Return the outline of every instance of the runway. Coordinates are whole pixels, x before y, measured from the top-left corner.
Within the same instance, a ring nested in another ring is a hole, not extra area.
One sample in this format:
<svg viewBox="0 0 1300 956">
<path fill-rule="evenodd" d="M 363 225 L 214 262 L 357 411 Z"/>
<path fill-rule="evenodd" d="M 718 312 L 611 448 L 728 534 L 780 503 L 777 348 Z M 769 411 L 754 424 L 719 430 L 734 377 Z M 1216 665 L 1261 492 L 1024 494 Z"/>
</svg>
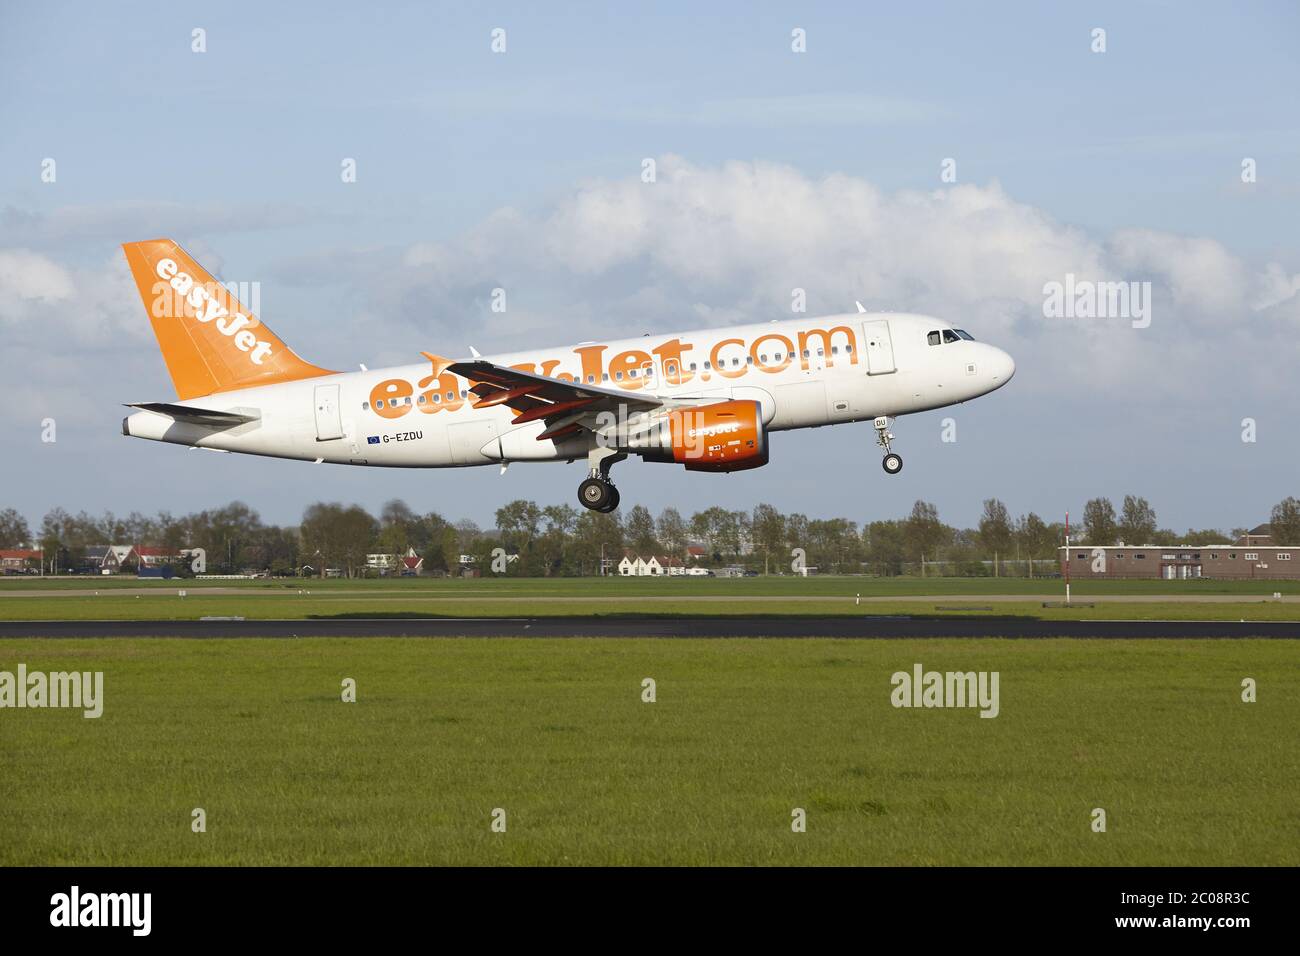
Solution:
<svg viewBox="0 0 1300 956">
<path fill-rule="evenodd" d="M 1234 639 L 1247 638 L 1300 639 L 1300 621 L 1237 622 L 1223 621 L 1048 621 L 1016 617 L 934 618 L 861 615 L 829 617 L 684 617 L 396 618 L 334 618 L 282 620 L 212 620 L 0 621 L 0 638 L 106 638 L 145 637 L 190 639 L 249 638 L 289 639 L 307 637 L 354 638 L 391 637 L 452 638 L 456 637 L 613 638 L 794 638 L 887 639 L 925 638 Z"/>
</svg>

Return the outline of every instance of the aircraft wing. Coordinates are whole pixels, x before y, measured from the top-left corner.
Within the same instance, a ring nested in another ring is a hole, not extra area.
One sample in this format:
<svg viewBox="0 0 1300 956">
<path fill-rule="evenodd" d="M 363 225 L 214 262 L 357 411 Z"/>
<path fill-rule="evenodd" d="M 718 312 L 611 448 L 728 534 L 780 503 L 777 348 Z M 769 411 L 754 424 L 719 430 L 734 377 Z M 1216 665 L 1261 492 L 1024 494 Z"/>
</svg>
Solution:
<svg viewBox="0 0 1300 956">
<path fill-rule="evenodd" d="M 504 405 L 517 412 L 513 425 L 542 420 L 548 426 L 537 439 L 555 439 L 593 426 L 597 414 L 626 408 L 628 414 L 649 411 L 666 403 L 657 397 L 638 395 L 634 392 L 605 388 L 546 376 L 476 360 L 451 363 L 446 369 L 471 381 L 470 391 L 478 397 L 474 407 L 479 408 Z"/>
<path fill-rule="evenodd" d="M 232 427 L 258 420 L 258 417 L 234 412 L 211 410 L 169 403 L 129 403 L 125 406 L 166 415 L 178 421 L 213 427 Z"/>
</svg>

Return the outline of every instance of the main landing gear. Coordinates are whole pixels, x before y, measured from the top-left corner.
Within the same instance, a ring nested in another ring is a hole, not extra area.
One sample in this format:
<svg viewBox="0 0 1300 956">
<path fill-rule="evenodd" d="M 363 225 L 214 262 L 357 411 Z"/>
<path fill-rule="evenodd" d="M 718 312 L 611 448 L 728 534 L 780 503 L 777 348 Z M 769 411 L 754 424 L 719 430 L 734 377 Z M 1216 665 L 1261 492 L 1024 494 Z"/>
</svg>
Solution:
<svg viewBox="0 0 1300 956">
<path fill-rule="evenodd" d="M 903 463 L 902 458 L 891 451 L 891 441 L 895 437 L 889 430 L 890 420 L 888 416 L 879 416 L 874 421 L 874 426 L 877 432 L 877 442 L 885 451 L 885 455 L 882 461 L 882 466 L 886 473 L 892 475 L 897 474 L 901 471 Z"/>
<path fill-rule="evenodd" d="M 614 511 L 620 502 L 618 489 L 607 478 L 597 475 L 593 475 L 582 482 L 579 487 L 578 494 L 579 501 L 587 508 L 602 513 L 608 513 Z"/>
<path fill-rule="evenodd" d="M 626 455 L 609 448 L 596 448 L 589 453 L 590 475 L 579 485 L 578 499 L 583 506 L 599 513 L 610 513 L 617 509 L 620 499 L 619 492 L 610 479 L 609 472 L 612 465 L 624 459 Z"/>
</svg>

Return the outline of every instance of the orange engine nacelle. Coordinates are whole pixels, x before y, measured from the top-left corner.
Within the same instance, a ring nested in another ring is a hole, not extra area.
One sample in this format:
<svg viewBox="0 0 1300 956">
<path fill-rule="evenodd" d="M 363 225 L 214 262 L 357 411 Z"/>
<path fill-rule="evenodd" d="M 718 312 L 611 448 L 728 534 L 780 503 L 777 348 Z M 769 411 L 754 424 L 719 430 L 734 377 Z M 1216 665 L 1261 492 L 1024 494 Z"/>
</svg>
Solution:
<svg viewBox="0 0 1300 956">
<path fill-rule="evenodd" d="M 731 400 L 692 408 L 673 410 L 668 417 L 672 460 L 685 466 L 686 470 L 728 472 L 760 467 L 768 463 L 769 457 L 766 427 L 762 419 L 761 404 L 748 400 Z"/>
</svg>

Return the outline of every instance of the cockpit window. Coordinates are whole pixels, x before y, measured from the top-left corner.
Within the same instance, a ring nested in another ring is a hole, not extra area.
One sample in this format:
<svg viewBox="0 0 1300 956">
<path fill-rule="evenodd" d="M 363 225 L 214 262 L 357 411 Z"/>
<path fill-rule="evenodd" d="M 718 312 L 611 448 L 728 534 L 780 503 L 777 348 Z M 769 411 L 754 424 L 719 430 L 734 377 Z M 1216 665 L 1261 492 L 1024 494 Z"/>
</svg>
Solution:
<svg viewBox="0 0 1300 956">
<path fill-rule="evenodd" d="M 928 333 L 927 338 L 929 345 L 934 346 L 941 344 L 941 337 L 939 331 L 932 331 Z"/>
<path fill-rule="evenodd" d="M 956 329 L 956 334 L 962 338 L 962 339 L 970 341 L 974 341 L 973 337 L 969 333 L 962 329 Z"/>
<path fill-rule="evenodd" d="M 943 329 L 943 340 L 945 344 L 957 342 L 961 340 L 952 329 Z"/>
</svg>

